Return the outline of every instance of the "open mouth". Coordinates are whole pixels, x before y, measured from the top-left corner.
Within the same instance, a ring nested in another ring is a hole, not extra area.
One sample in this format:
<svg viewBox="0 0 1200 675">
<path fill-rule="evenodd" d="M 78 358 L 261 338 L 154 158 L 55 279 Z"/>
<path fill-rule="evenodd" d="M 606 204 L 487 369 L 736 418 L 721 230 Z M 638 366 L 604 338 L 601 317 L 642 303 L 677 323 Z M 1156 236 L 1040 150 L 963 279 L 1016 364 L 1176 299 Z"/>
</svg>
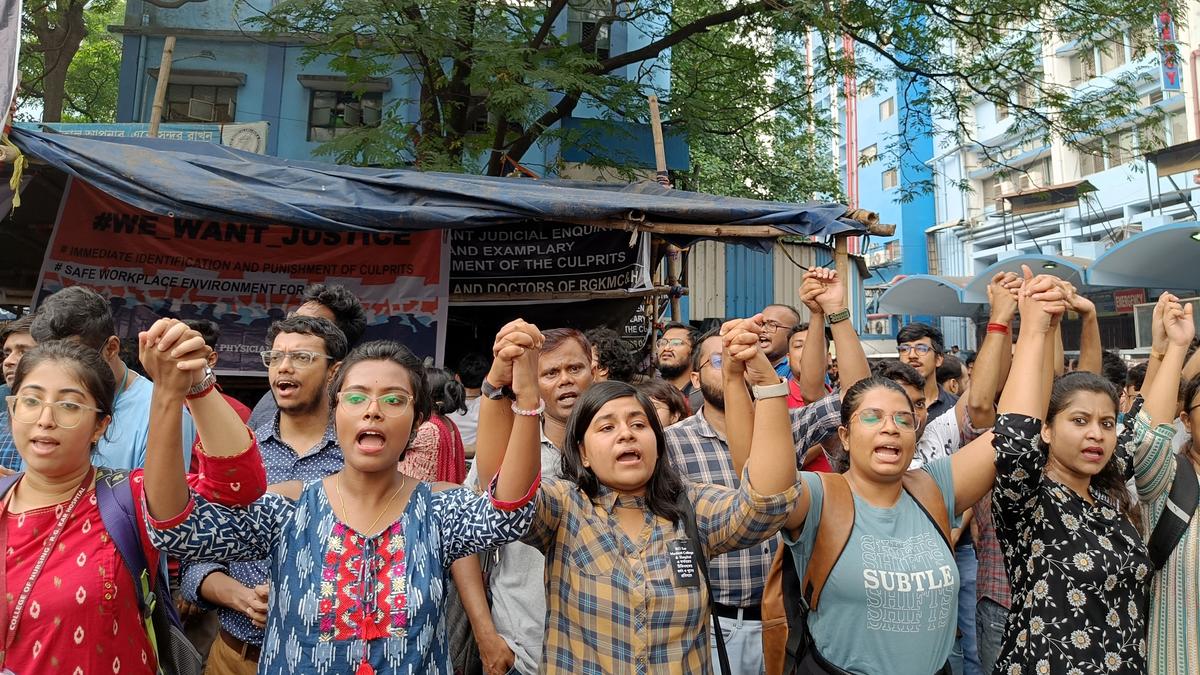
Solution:
<svg viewBox="0 0 1200 675">
<path fill-rule="evenodd" d="M 386 443 L 386 436 L 380 431 L 373 429 L 363 429 L 355 437 L 356 448 L 363 452 L 370 453 L 381 452 Z"/>
<path fill-rule="evenodd" d="M 60 444 L 57 440 L 45 436 L 35 437 L 30 439 L 30 447 L 35 453 L 42 454 L 49 454 L 58 448 Z"/>
<path fill-rule="evenodd" d="M 285 396 L 295 393 L 300 387 L 299 383 L 295 381 L 286 379 L 282 379 L 275 382 L 274 388 L 276 392 Z"/>
<path fill-rule="evenodd" d="M 618 464 L 633 464 L 640 463 L 642 460 L 641 450 L 633 449 L 622 451 L 617 457 L 616 460 Z"/>
<path fill-rule="evenodd" d="M 1104 459 L 1104 452 L 1102 448 L 1093 446 L 1083 449 L 1082 454 L 1085 460 L 1092 462 L 1102 462 Z"/>
<path fill-rule="evenodd" d="M 898 445 L 886 444 L 874 447 L 874 455 L 883 462 L 894 463 L 900 461 L 902 451 Z"/>
<path fill-rule="evenodd" d="M 580 395 L 576 392 L 567 392 L 557 396 L 556 401 L 563 407 L 572 407 Z"/>
</svg>

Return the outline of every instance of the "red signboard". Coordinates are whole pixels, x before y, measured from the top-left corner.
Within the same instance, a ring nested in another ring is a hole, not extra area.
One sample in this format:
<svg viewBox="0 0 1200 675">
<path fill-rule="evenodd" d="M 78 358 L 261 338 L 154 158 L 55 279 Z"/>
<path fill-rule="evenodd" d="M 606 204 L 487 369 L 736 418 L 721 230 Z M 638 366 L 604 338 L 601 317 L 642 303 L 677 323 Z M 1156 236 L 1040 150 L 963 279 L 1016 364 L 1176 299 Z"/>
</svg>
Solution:
<svg viewBox="0 0 1200 675">
<path fill-rule="evenodd" d="M 1115 309 L 1117 313 L 1133 313 L 1136 305 L 1146 303 L 1146 297 L 1145 289 L 1137 289 L 1126 289 L 1114 291 L 1113 295 L 1114 299 Z"/>
</svg>

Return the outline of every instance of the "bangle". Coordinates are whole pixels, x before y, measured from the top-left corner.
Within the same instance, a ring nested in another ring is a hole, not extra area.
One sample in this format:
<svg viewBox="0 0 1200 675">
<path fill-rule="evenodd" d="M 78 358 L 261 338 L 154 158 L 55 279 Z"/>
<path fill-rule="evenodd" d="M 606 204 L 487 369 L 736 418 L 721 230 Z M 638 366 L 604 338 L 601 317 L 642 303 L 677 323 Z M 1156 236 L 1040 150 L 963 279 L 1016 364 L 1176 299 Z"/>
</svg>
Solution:
<svg viewBox="0 0 1200 675">
<path fill-rule="evenodd" d="M 1150 355 L 1151 359 L 1162 360 L 1165 358 L 1165 353 L 1159 352 L 1152 348 Z"/>
<path fill-rule="evenodd" d="M 986 328 L 986 332 L 988 333 L 1009 334 L 1009 327 L 1007 324 L 994 322 L 989 322 Z"/>
<path fill-rule="evenodd" d="M 512 412 L 517 415 L 531 417 L 536 417 L 541 415 L 545 409 L 545 401 L 539 398 L 539 404 L 536 409 L 529 410 L 525 410 L 518 407 L 516 402 L 514 401 L 511 406 Z"/>
<path fill-rule="evenodd" d="M 206 386 L 198 392 L 185 395 L 185 400 L 189 401 L 201 398 L 207 395 L 215 389 L 216 385 L 215 380 L 210 380 Z"/>
</svg>

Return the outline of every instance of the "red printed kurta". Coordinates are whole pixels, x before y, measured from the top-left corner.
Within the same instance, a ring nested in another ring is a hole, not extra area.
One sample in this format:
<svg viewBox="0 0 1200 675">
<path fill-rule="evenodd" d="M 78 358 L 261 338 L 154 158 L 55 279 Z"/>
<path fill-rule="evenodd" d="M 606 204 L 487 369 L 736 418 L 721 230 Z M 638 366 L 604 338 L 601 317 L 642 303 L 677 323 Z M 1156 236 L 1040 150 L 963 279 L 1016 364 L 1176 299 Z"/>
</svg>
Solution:
<svg viewBox="0 0 1200 675">
<path fill-rule="evenodd" d="M 18 675 L 155 674 L 156 661 L 140 617 L 135 584 L 101 518 L 94 488 L 83 496 L 68 520 L 27 601 L 15 640 L 3 665 Z M 6 611 L 2 619 L 6 623 L 63 509 L 69 505 L 69 500 L 61 504 L 16 514 L 6 512 L 2 524 L 7 528 Z M 189 482 L 201 494 L 227 505 L 246 505 L 265 491 L 265 475 L 256 445 L 235 458 L 210 460 L 219 470 L 189 477 Z M 142 470 L 134 470 L 131 485 L 139 522 L 144 522 Z M 140 538 L 150 566 L 157 569 L 159 553 L 150 543 L 143 526 Z"/>
</svg>

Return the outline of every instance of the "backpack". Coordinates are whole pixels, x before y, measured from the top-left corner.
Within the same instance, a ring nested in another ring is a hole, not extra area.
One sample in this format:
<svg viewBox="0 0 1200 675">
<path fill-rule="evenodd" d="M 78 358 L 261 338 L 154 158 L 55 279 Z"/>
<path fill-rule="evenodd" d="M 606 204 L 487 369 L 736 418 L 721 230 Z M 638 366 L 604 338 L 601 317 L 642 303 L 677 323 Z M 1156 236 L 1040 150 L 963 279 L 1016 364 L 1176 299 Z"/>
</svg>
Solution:
<svg viewBox="0 0 1200 675">
<path fill-rule="evenodd" d="M 813 549 L 803 580 L 798 577 L 788 546 L 780 546 L 775 557 L 763 592 L 762 607 L 764 661 L 767 675 L 793 675 L 814 671 L 802 668 L 810 659 L 821 669 L 815 672 L 844 672 L 821 659 L 812 641 L 807 622 L 809 612 L 817 610 L 823 586 L 845 547 L 853 528 L 855 516 L 853 497 L 849 484 L 841 473 L 820 473 L 820 478 L 823 486 L 822 511 Z M 953 554 L 950 544 L 951 523 L 941 491 L 933 477 L 923 470 L 912 470 L 902 477 L 903 488 L 934 525 Z"/>
<path fill-rule="evenodd" d="M 1194 466 L 1185 452 L 1181 452 L 1176 455 L 1176 472 L 1162 513 L 1148 541 L 1147 547 L 1155 570 L 1161 570 L 1188 528 L 1200 500 L 1200 486 Z"/>
<path fill-rule="evenodd" d="M 129 472 L 101 468 L 97 470 L 95 488 L 101 518 L 134 582 L 141 614 L 150 643 L 158 659 L 158 670 L 164 675 L 200 675 L 203 670 L 202 659 L 183 632 L 168 583 L 165 555 L 158 570 L 150 570 L 141 542 L 141 523 L 135 512 Z M 0 500 L 14 486 L 23 474 L 18 473 L 0 478 Z"/>
</svg>

